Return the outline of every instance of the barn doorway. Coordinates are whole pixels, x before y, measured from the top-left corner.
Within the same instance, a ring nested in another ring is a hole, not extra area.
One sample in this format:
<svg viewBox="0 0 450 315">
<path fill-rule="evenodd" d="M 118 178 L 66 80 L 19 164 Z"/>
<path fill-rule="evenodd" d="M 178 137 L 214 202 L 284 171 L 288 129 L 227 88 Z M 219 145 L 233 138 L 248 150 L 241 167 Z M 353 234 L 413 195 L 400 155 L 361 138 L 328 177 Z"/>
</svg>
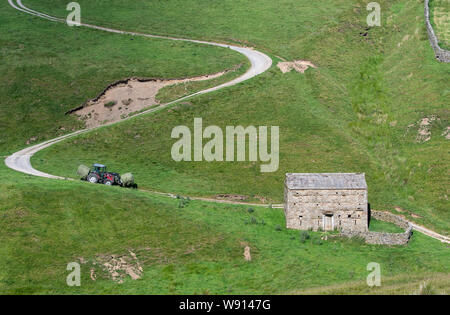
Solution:
<svg viewBox="0 0 450 315">
<path fill-rule="evenodd" d="M 325 214 L 323 217 L 323 229 L 326 231 L 330 231 L 334 230 L 334 218 L 333 214 Z"/>
</svg>

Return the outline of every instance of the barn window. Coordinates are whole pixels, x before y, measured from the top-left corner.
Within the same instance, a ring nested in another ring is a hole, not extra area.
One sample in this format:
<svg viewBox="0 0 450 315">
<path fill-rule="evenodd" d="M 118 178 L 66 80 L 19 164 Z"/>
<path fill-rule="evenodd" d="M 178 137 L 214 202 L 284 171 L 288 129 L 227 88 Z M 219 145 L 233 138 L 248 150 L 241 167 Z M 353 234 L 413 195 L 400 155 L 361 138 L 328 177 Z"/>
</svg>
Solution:
<svg viewBox="0 0 450 315">
<path fill-rule="evenodd" d="M 349 213 L 348 218 L 351 218 L 351 214 L 350 215 Z"/>
</svg>

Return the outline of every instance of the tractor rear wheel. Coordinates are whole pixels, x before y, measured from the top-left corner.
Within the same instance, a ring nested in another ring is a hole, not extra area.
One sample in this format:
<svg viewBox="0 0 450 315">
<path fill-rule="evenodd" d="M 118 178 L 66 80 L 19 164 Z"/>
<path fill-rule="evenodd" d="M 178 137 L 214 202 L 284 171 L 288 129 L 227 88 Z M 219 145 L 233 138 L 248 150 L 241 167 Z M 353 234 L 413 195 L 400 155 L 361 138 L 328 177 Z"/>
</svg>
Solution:
<svg viewBox="0 0 450 315">
<path fill-rule="evenodd" d="M 98 177 L 94 174 L 89 174 L 87 178 L 87 181 L 91 183 L 98 183 Z"/>
</svg>

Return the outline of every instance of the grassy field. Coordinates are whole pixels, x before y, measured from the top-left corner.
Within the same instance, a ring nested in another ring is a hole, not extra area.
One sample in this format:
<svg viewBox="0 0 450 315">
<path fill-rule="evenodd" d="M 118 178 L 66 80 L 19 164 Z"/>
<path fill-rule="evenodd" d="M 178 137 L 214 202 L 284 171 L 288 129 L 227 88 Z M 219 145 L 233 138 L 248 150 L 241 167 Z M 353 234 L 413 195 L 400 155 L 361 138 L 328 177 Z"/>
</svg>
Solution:
<svg viewBox="0 0 450 315">
<path fill-rule="evenodd" d="M 277 227 L 284 226 L 284 215 L 282 209 L 254 208 L 250 212 L 248 207 L 223 205 L 194 201 L 183 202 L 140 192 L 76 182 L 61 182 L 17 174 L 0 165 L 2 180 L 0 184 L 1 209 L 0 234 L 0 292 L 10 294 L 77 293 L 216 294 L 235 294 L 288 293 L 301 289 L 316 290 L 322 286 L 352 284 L 363 286 L 368 273 L 365 268 L 369 262 L 381 263 L 383 278 L 414 276 L 426 280 L 437 274 L 448 274 L 448 247 L 416 232 L 407 247 L 388 247 L 368 245 L 349 240 L 336 240 L 322 241 L 320 232 L 307 232 L 310 238 L 302 237 L 300 232 Z M 144 271 L 141 279 L 134 281 L 127 276 L 121 284 L 113 280 L 100 264 L 106 261 L 101 258 L 110 255 L 129 256 L 130 251 L 134 252 Z M 81 287 L 68 287 L 65 281 L 69 273 L 66 269 L 67 263 L 85 261 L 81 266 Z M 371 230 L 385 230 L 394 228 L 373 220 Z M 252 262 L 246 262 L 243 256 L 244 246 L 251 246 Z M 91 269 L 95 271 L 96 281 L 90 279 Z"/>
<path fill-rule="evenodd" d="M 391 295 L 395 294 L 408 295 L 447 295 L 450 284 L 450 278 L 448 274 L 435 274 L 431 275 L 420 275 L 419 277 L 412 275 L 403 275 L 386 278 L 384 278 L 380 287 L 369 288 L 364 282 L 351 282 L 341 285 L 336 285 L 289 292 L 291 294 L 311 295 L 312 294 L 331 294 L 335 295 L 352 294 L 377 295 Z"/>
<path fill-rule="evenodd" d="M 264 196 L 270 202 L 282 202 L 284 172 L 366 172 L 371 208 L 391 210 L 399 206 L 407 217 L 447 235 L 449 231 L 448 194 L 448 141 L 440 134 L 448 124 L 448 65 L 436 62 L 424 28 L 422 3 L 403 0 L 382 1 L 383 27 L 365 30 L 365 1 L 326 0 L 320 6 L 304 0 L 258 1 L 225 0 L 205 6 L 201 0 L 135 1 L 80 1 L 83 21 L 122 29 L 235 43 L 248 43 L 265 52 L 289 59 L 309 59 L 319 67 L 302 75 L 294 72 L 284 75 L 275 67 L 261 76 L 234 87 L 192 99 L 162 112 L 137 118 L 60 143 L 36 155 L 31 162 L 39 170 L 74 178 L 77 165 L 102 162 L 117 172 L 133 171 L 140 188 L 173 192 L 182 195 L 211 196 L 222 193 L 246 194 L 252 201 Z M 415 232 L 408 247 L 387 247 L 362 244 L 359 240 L 323 239 L 320 232 L 303 233 L 286 229 L 282 209 L 226 205 L 157 196 L 144 191 L 35 178 L 9 170 L 0 164 L 0 293 L 39 294 L 52 293 L 183 294 L 415 293 L 423 281 L 430 283 L 427 293 L 448 293 L 449 246 Z M 1 86 L 0 91 L 0 153 L 6 155 L 26 146 L 27 140 L 41 141 L 82 126 L 64 112 L 97 95 L 106 85 L 123 78 L 133 76 L 169 78 L 213 73 L 244 63 L 235 76 L 245 70 L 246 61 L 231 51 L 190 44 L 128 37 L 83 29 L 69 28 L 13 11 L 4 0 L 0 5 Z M 180 125 L 192 126 L 194 117 L 202 117 L 205 125 L 280 125 L 280 170 L 274 173 L 260 174 L 258 163 L 175 163 L 170 156 L 172 127 Z M 133 251 L 144 272 L 136 282 L 126 276 L 120 285 L 102 266 L 111 255 L 130 258 Z M 64 1 L 24 0 L 28 7 L 60 16 L 67 14 Z M 368 262 L 381 263 L 383 287 L 370 290 L 366 284 Z M 67 287 L 68 262 L 82 262 L 82 287 Z M 419 120 L 434 115 L 440 118 L 432 124 L 430 141 L 416 142 Z M 399 232 L 398 227 L 372 219 L 370 229 L 376 231 Z M 161 91 L 159 98 L 166 101 L 187 92 L 178 87 Z M 244 246 L 251 247 L 252 262 L 244 261 Z M 205 87 L 203 81 L 188 87 L 191 91 Z"/>
<path fill-rule="evenodd" d="M 450 0 L 430 0 L 430 14 L 431 22 L 438 38 L 441 48 L 449 50 L 450 48 Z"/>
<path fill-rule="evenodd" d="M 82 0 L 78 2 L 82 9 L 82 21 L 129 30 L 133 30 L 161 35 L 180 36 L 195 39 L 209 39 L 227 43 L 244 44 L 257 47 L 267 53 L 273 53 L 286 58 L 298 57 L 303 51 L 312 49 L 308 47 L 299 48 L 304 42 L 319 41 L 327 26 L 339 24 L 341 16 L 354 6 L 355 1 L 349 0 L 325 0 L 318 6 L 312 2 L 303 1 L 281 0 L 276 2 L 268 0 L 261 0 L 257 1 L 235 0 L 211 1 L 207 6 L 203 0 L 189 0 L 188 4 L 185 0 L 155 1 L 137 0 L 132 2 L 100 0 L 94 1 Z M 31 8 L 38 8 L 58 16 L 68 16 L 65 7 L 67 3 L 63 0 L 24 0 L 24 4 Z"/>
<path fill-rule="evenodd" d="M 179 11 L 167 9 L 180 3 L 168 0 L 161 8 L 136 10 L 132 5 L 128 10 L 118 1 L 114 9 L 134 17 L 124 28 L 131 29 L 145 27 L 153 32 L 181 36 L 222 40 L 239 37 L 272 54 L 290 59 L 299 58 L 310 60 L 319 66 L 303 75 L 292 72 L 284 75 L 275 67 L 258 78 L 227 90 L 196 98 L 167 112 L 144 117 L 62 143 L 38 154 L 33 161 L 38 168 L 72 178 L 78 164 L 100 161 L 121 172 L 132 171 L 143 188 L 186 194 L 209 196 L 226 193 L 265 197 L 271 202 L 281 202 L 285 172 L 366 172 L 368 181 L 370 201 L 374 209 L 392 210 L 396 207 L 406 208 L 406 215 L 416 214 L 422 218 L 412 218 L 447 235 L 449 230 L 448 193 L 448 140 L 442 135 L 448 124 L 447 104 L 449 65 L 435 62 L 423 23 L 423 9 L 418 3 L 403 1 L 381 2 L 384 9 L 382 27 L 365 30 L 365 3 L 358 1 L 326 2 L 324 7 L 303 8 L 295 14 L 287 14 L 289 5 L 276 5 L 286 17 L 276 22 L 282 33 L 261 28 L 251 31 L 256 21 L 242 17 L 251 13 L 261 19 L 271 20 L 275 11 L 273 2 L 263 1 L 257 5 L 265 10 L 249 7 L 244 11 L 237 7 L 214 21 L 214 27 L 196 27 L 196 31 L 175 27 L 179 21 L 163 13 Z M 260 174 L 258 163 L 176 163 L 169 157 L 173 141 L 170 137 L 172 128 L 179 125 L 192 126 L 194 117 L 202 117 L 205 125 L 280 126 L 280 168 L 276 173 Z M 227 3 L 200 9 L 200 1 L 192 1 L 194 20 L 202 25 L 213 15 L 227 7 Z M 107 24 L 101 2 L 80 3 L 86 6 L 86 19 Z M 423 143 L 417 140 L 421 119 L 434 116 L 438 118 L 430 125 L 431 140 Z M 140 20 L 136 14 L 156 15 L 158 11 L 157 24 L 150 18 L 139 27 L 132 22 Z M 49 7 L 51 2 L 42 3 L 34 1 L 33 6 L 59 13 Z M 157 3 L 137 1 L 136 5 L 143 8 Z M 239 18 L 245 21 L 237 26 L 229 21 Z M 311 21 L 317 15 L 324 15 L 323 20 Z M 126 21 L 111 13 L 120 24 Z M 94 151 L 93 147 L 104 147 L 104 151 Z M 118 153 L 132 151 L 134 155 Z"/>
</svg>

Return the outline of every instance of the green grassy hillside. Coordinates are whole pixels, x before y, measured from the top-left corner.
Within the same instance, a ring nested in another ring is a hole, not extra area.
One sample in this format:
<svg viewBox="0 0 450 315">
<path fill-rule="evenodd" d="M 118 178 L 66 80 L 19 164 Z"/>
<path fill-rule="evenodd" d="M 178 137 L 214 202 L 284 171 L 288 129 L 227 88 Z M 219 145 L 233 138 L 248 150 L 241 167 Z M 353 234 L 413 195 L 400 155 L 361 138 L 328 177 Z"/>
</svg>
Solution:
<svg viewBox="0 0 450 315">
<path fill-rule="evenodd" d="M 0 184 L 0 292 L 10 294 L 85 293 L 206 294 L 275 294 L 348 283 L 364 286 L 368 272 L 365 268 L 369 262 L 381 263 L 383 280 L 415 274 L 414 279 L 427 279 L 438 273 L 449 273 L 448 262 L 449 255 L 446 246 L 416 232 L 407 247 L 389 247 L 366 245 L 356 241 L 345 240 L 323 241 L 321 233 L 308 232 L 309 238 L 302 237 L 301 232 L 278 227 L 284 226 L 284 215 L 281 209 L 255 208 L 249 212 L 248 207 L 223 205 L 194 201 L 185 201 L 155 196 L 142 192 L 76 182 L 62 182 L 20 175 L 0 165 L 0 174 L 3 180 Z M 143 271 L 142 278 L 134 281 L 128 275 L 121 284 L 111 278 L 102 265 L 110 255 L 129 257 L 134 252 Z M 66 282 L 68 262 L 81 262 L 81 287 L 67 287 Z M 371 229 L 389 231 L 393 227 L 373 220 Z M 251 246 L 252 262 L 246 262 L 243 258 L 244 246 Z M 91 280 L 91 270 L 94 270 L 95 281 Z"/>
<path fill-rule="evenodd" d="M 264 0 L 253 1 L 241 0 L 210 0 L 207 5 L 203 0 L 180 0 L 158 1 L 136 0 L 131 2 L 100 0 L 95 1 L 81 0 L 78 2 L 82 9 L 82 20 L 86 22 L 124 29 L 145 32 L 161 35 L 183 36 L 188 38 L 209 39 L 227 43 L 246 44 L 257 47 L 265 52 L 277 54 L 285 58 L 297 57 L 303 52 L 311 49 L 310 45 L 299 48 L 306 42 L 320 40 L 328 26 L 340 24 L 341 15 L 351 10 L 356 2 L 352 0 L 323 0 L 318 7 L 314 2 L 285 0 L 276 1 Z M 64 17 L 68 14 L 64 7 L 68 4 L 63 0 L 24 0 L 23 3 L 30 8 L 38 8 L 58 16 Z"/>
<path fill-rule="evenodd" d="M 27 141 L 37 143 L 82 127 L 75 118 L 63 114 L 69 110 L 77 107 L 100 93 L 110 84 L 116 81 L 131 77 L 180 78 L 219 72 L 247 62 L 245 58 L 230 50 L 202 45 L 136 37 L 124 36 L 82 28 L 70 27 L 31 16 L 15 10 L 5 1 L 0 1 L 0 54 L 1 58 L 0 69 L 0 141 L 0 155 L 6 155 L 26 146 Z M 210 81 L 211 86 L 218 84 Z"/>
<path fill-rule="evenodd" d="M 441 48 L 446 49 L 450 49 L 450 0 L 430 0 L 430 14 L 431 24 L 432 24 L 437 36 L 440 43 Z"/>
<path fill-rule="evenodd" d="M 172 26 L 172 16 L 163 17 L 158 25 L 147 25 L 152 32 L 165 29 L 167 34 L 198 37 L 222 39 L 239 37 L 274 55 L 310 60 L 319 67 L 303 75 L 293 72 L 284 75 L 275 67 L 260 77 L 230 89 L 196 98 L 171 110 L 131 121 L 62 143 L 38 154 L 32 162 L 41 169 L 73 178 L 77 164 L 101 161 L 122 172 L 134 171 L 141 187 L 184 194 L 207 195 L 226 193 L 265 197 L 272 202 L 281 202 L 285 172 L 366 172 L 368 181 L 370 201 L 373 208 L 392 210 L 397 206 L 407 210 L 406 215 L 417 214 L 414 220 L 448 234 L 449 221 L 447 179 L 448 140 L 442 135 L 448 125 L 447 109 L 449 65 L 435 62 L 423 22 L 423 8 L 420 3 L 403 1 L 383 2 L 383 25 L 366 30 L 365 2 L 335 2 L 327 12 L 314 7 L 308 10 L 299 5 L 297 14 L 286 14 L 286 18 L 277 21 L 283 31 L 259 36 L 264 27 L 252 32 L 253 19 L 244 19 L 244 15 L 254 14 L 268 19 L 275 13 L 268 1 L 263 1 L 256 7 L 243 10 L 238 5 L 227 11 L 228 20 L 221 16 L 214 22 L 216 31 L 199 28 L 196 33 Z M 251 125 L 280 125 L 280 167 L 277 173 L 261 174 L 257 163 L 176 163 L 169 157 L 173 141 L 170 137 L 172 128 L 178 125 L 192 126 L 194 117 L 203 117 L 204 126 Z M 197 23 L 207 23 L 207 16 L 224 9 L 226 3 L 193 12 Z M 431 140 L 424 142 L 417 141 L 421 120 L 436 117 L 430 126 Z M 86 18 L 102 23 L 101 2 L 87 4 Z M 157 11 L 164 16 L 169 6 L 176 5 L 178 1 L 168 1 Z M 231 17 L 243 19 L 241 27 L 233 24 Z M 152 8 L 135 14 L 155 14 L 156 8 Z M 324 17 L 319 21 L 306 23 L 320 14 Z M 125 28 L 134 29 L 135 18 Z M 93 152 L 92 147 L 104 147 L 103 151 Z M 118 4 L 116 8 L 133 11 Z M 279 10 L 287 10 L 287 6 L 279 5 Z M 192 6 L 200 5 L 198 1 L 192 1 Z M 130 151 L 136 154 L 121 154 Z M 40 8 L 39 2 L 33 5 Z"/>
</svg>

